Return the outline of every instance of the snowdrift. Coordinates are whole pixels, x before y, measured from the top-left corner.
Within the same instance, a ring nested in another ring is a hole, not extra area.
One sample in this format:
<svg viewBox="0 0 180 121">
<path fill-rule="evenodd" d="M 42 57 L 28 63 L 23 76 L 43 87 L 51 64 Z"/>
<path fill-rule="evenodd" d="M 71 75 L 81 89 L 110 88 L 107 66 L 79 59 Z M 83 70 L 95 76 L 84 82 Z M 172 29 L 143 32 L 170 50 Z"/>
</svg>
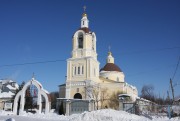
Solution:
<svg viewBox="0 0 180 121">
<path fill-rule="evenodd" d="M 126 112 L 122 111 L 118 111 L 110 109 L 102 109 L 104 110 L 100 110 L 89 112 L 85 112 L 81 114 L 77 115 L 74 115 L 70 116 L 69 120 L 72 121 L 147 121 L 150 120 L 144 117 L 139 116 L 132 114 L 130 114 Z"/>
<path fill-rule="evenodd" d="M 81 114 L 76 114 L 69 116 L 59 115 L 55 113 L 50 113 L 47 115 L 43 114 L 39 114 L 25 113 L 24 111 L 23 115 L 20 116 L 12 115 L 12 113 L 3 111 L 0 111 L 0 121 L 180 121 L 180 117 L 173 118 L 171 119 L 166 118 L 168 117 L 152 116 L 154 117 L 149 116 L 147 116 L 151 118 L 147 118 L 143 116 L 133 115 L 135 114 L 130 114 L 126 112 L 122 111 L 118 111 L 110 109 L 101 109 L 103 110 L 99 110 L 90 112 L 85 112 Z"/>
</svg>

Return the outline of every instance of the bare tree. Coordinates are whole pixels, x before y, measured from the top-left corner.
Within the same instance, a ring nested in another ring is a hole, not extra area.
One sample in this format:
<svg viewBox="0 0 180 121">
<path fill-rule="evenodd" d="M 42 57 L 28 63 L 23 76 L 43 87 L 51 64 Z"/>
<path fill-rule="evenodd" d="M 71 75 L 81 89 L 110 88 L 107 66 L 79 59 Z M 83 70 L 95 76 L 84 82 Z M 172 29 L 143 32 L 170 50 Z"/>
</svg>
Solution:
<svg viewBox="0 0 180 121">
<path fill-rule="evenodd" d="M 107 105 L 106 107 L 105 102 L 109 99 L 109 95 L 107 91 L 109 90 L 106 88 L 101 88 L 100 95 L 101 108 L 102 110 L 105 106 L 106 109 Z"/>
<path fill-rule="evenodd" d="M 100 87 L 97 83 L 97 85 L 87 85 L 85 88 L 85 92 L 82 92 L 86 94 L 84 95 L 90 99 L 94 99 L 95 103 L 95 106 L 98 111 L 99 107 L 100 95 Z"/>
<path fill-rule="evenodd" d="M 152 85 L 144 85 L 142 88 L 141 93 L 141 97 L 149 100 L 154 102 L 155 101 L 154 88 Z"/>
<path fill-rule="evenodd" d="M 119 106 L 119 97 L 117 97 L 121 94 L 126 94 L 124 92 L 120 91 L 115 91 L 117 92 L 113 92 L 109 99 L 108 106 L 109 104 L 109 108 L 116 109 L 117 110 Z M 124 100 L 128 100 L 130 99 L 126 99 Z"/>
</svg>

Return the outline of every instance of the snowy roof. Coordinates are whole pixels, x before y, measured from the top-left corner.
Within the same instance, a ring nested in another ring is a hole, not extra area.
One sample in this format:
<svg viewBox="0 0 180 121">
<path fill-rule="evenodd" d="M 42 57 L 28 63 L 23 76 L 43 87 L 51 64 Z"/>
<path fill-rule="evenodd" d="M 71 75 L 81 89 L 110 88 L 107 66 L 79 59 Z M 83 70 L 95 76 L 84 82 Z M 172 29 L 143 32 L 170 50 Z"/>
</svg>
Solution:
<svg viewBox="0 0 180 121">
<path fill-rule="evenodd" d="M 126 94 L 119 94 L 119 97 L 130 97 L 130 95 Z"/>
<path fill-rule="evenodd" d="M 137 97 L 135 98 L 145 102 L 148 102 L 155 103 L 151 101 L 140 97 Z"/>
<path fill-rule="evenodd" d="M 137 88 L 136 87 L 131 85 L 126 82 L 125 81 L 125 86 L 129 86 L 131 88 L 135 90 L 137 90 Z"/>
<path fill-rule="evenodd" d="M 178 98 L 177 98 L 174 100 L 178 102 L 179 100 L 180 102 L 180 97 Z"/>
<path fill-rule="evenodd" d="M 8 84 L 9 85 L 5 86 L 11 90 L 16 90 L 18 88 L 12 87 L 12 86 Z"/>
<path fill-rule="evenodd" d="M 13 98 L 11 97 L 15 95 L 15 94 L 9 91 L 10 92 L 6 92 L 0 93 L 0 98 Z"/>
<path fill-rule="evenodd" d="M 14 82 L 14 81 L 6 79 L 4 79 L 2 80 L 1 78 L 0 82 L 3 84 Z"/>
<path fill-rule="evenodd" d="M 15 88 L 17 88 L 18 90 L 19 86 L 15 81 L 14 81 L 6 79 L 1 79 L 0 82 L 1 83 L 4 85 L 5 84 L 14 83 L 15 84 Z"/>
<path fill-rule="evenodd" d="M 16 82 L 15 84 L 15 88 L 18 89 L 19 89 L 19 86 Z"/>
</svg>

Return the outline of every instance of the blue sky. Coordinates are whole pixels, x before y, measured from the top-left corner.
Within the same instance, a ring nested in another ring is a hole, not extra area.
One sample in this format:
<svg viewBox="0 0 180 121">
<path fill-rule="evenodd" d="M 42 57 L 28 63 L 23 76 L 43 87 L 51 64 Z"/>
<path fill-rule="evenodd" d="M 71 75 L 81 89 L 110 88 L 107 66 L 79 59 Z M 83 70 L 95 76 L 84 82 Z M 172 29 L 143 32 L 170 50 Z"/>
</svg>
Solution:
<svg viewBox="0 0 180 121">
<path fill-rule="evenodd" d="M 83 6 L 86 5 L 87 9 L 88 18 L 90 22 L 90 29 L 96 33 L 97 39 L 97 47 L 98 59 L 100 62 L 100 67 L 105 66 L 108 49 L 108 46 L 111 46 L 111 50 L 115 59 L 115 63 L 122 69 L 125 74 L 125 80 L 131 84 L 137 86 L 139 94 L 143 85 L 153 85 L 157 95 L 166 96 L 166 93 L 169 88 L 169 80 L 173 77 L 180 54 L 180 0 L 174 0 L 172 1 L 160 0 L 108 0 L 49 0 L 1 0 L 0 5 L 0 79 L 6 78 L 10 78 L 17 81 L 19 83 L 30 80 L 34 72 L 37 80 L 41 82 L 46 90 L 50 91 L 58 91 L 58 84 L 63 84 L 65 81 L 66 69 L 66 59 L 71 58 L 72 40 L 73 33 L 80 27 L 80 21 L 83 11 Z M 180 83 L 180 70 L 179 67 L 173 80 L 173 83 Z M 180 95 L 180 85 L 175 87 L 175 95 Z M 48 61 L 56 61 L 54 62 L 31 64 L 26 64 L 24 63 L 45 62 Z M 25 65 L 13 65 L 15 64 L 23 64 Z"/>
</svg>

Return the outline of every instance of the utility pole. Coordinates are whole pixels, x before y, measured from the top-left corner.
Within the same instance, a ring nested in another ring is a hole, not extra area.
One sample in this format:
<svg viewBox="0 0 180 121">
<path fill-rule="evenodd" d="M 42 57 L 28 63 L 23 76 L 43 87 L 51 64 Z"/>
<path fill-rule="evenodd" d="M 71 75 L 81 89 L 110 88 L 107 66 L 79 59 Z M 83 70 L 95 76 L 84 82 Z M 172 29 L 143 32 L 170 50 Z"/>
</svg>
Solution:
<svg viewBox="0 0 180 121">
<path fill-rule="evenodd" d="M 169 93 L 169 91 L 167 91 L 167 96 L 168 102 L 170 100 Z"/>
<path fill-rule="evenodd" d="M 173 99 L 173 103 L 174 101 L 174 88 L 173 87 L 171 78 L 170 77 L 170 82 L 172 93 Z"/>
</svg>

